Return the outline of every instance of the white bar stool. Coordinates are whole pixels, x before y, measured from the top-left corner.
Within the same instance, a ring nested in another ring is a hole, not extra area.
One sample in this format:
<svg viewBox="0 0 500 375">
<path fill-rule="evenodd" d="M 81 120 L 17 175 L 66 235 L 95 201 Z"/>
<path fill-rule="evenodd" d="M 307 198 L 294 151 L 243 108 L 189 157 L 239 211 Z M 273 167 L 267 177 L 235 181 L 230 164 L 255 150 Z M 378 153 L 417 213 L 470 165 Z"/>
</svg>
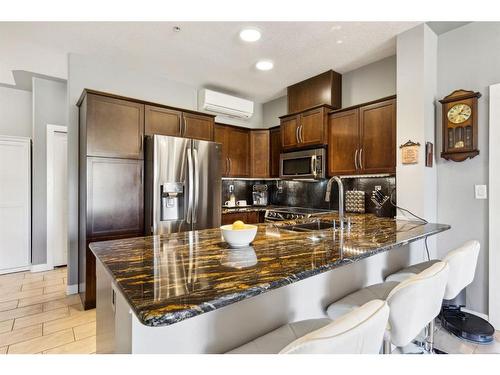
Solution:
<svg viewBox="0 0 500 375">
<path fill-rule="evenodd" d="M 444 296 L 444 300 L 451 300 L 457 297 L 459 293 L 473 281 L 479 253 L 480 249 L 480 243 L 474 239 L 466 242 L 458 248 L 449 252 L 443 259 L 449 266 L 450 270 Z M 440 317 L 442 326 L 451 333 L 461 338 L 483 344 L 488 343 L 493 341 L 494 333 L 494 328 L 491 324 L 478 316 L 461 311 L 461 306 L 455 306 L 445 303 L 443 305 Z M 430 261 L 419 263 L 403 269 L 387 277 L 385 281 L 392 282 L 400 282 L 429 267 L 440 260 L 430 260 Z M 431 351 L 433 347 L 433 339 L 434 325 L 432 321 L 429 327 L 428 347 Z"/>
<path fill-rule="evenodd" d="M 327 315 L 334 320 L 372 299 L 385 299 L 390 307 L 389 324 L 385 334 L 383 352 L 387 354 L 391 353 L 391 343 L 397 347 L 407 346 L 439 313 L 447 281 L 449 266 L 444 262 L 437 262 L 430 267 L 400 283 L 394 281 L 377 284 L 359 290 L 331 304 L 327 309 Z"/>
<path fill-rule="evenodd" d="M 372 300 L 335 321 L 325 318 L 300 321 L 285 325 L 275 330 L 229 352 L 229 354 L 375 354 L 379 353 L 389 315 L 389 308 L 384 300 Z"/>
</svg>

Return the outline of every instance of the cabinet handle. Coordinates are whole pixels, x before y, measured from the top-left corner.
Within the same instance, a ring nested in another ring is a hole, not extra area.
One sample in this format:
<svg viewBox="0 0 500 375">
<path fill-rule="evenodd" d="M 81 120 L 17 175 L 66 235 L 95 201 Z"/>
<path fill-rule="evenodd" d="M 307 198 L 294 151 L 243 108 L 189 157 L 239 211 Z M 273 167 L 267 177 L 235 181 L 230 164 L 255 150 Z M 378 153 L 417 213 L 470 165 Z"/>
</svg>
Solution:
<svg viewBox="0 0 500 375">
<path fill-rule="evenodd" d="M 302 126 L 301 124 L 299 133 L 300 137 L 300 142 L 302 143 L 304 142 L 303 133 L 303 124 Z"/>
<path fill-rule="evenodd" d="M 183 116 L 181 116 L 181 118 L 179 120 L 179 135 L 182 136 L 182 128 Z"/>
<path fill-rule="evenodd" d="M 360 169 L 363 169 L 362 156 L 363 148 L 361 148 L 359 154 L 359 161 Z"/>
<path fill-rule="evenodd" d="M 184 114 L 182 117 L 182 123 L 183 127 L 182 132 L 182 136 L 185 136 L 186 130 L 186 122 Z"/>
<path fill-rule="evenodd" d="M 296 134 L 296 139 L 297 143 L 300 143 L 299 135 L 298 135 L 300 127 L 301 126 L 297 127 L 296 128 L 296 132 L 295 136 Z"/>
<path fill-rule="evenodd" d="M 355 159 L 354 157 L 355 165 L 355 169 L 357 172 L 358 168 L 358 151 L 360 150 L 356 149 L 355 154 Z"/>
</svg>

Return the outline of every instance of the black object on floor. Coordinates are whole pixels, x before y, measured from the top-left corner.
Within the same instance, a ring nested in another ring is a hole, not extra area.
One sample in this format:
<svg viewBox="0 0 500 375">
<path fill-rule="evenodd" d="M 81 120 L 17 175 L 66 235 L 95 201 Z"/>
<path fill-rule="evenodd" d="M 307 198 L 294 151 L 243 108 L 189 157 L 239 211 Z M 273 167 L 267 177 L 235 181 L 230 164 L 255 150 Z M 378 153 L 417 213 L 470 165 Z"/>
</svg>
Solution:
<svg viewBox="0 0 500 375">
<path fill-rule="evenodd" d="M 495 328 L 487 321 L 475 315 L 462 311 L 460 306 L 443 306 L 440 318 L 443 329 L 444 328 L 449 332 L 458 337 L 477 344 L 488 344 L 494 341 Z"/>
</svg>

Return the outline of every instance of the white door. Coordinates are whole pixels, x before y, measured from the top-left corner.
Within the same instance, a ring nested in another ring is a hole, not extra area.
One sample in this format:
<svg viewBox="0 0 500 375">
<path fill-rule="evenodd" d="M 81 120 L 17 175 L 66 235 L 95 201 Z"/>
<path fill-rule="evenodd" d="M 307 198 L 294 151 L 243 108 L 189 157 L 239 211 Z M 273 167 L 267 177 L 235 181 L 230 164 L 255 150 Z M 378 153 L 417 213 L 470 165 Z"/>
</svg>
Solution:
<svg viewBox="0 0 500 375">
<path fill-rule="evenodd" d="M 68 188 L 67 181 L 67 132 L 55 131 L 52 134 L 52 152 L 47 153 L 52 156 L 50 161 L 52 168 L 52 179 L 51 183 L 49 182 L 48 187 L 51 188 L 52 202 L 50 209 L 52 210 L 52 221 L 51 225 L 52 233 L 48 233 L 51 237 L 52 257 L 53 266 L 61 266 L 67 264 L 67 254 L 68 238 L 67 234 L 68 224 L 68 216 L 67 212 L 68 208 L 67 195 Z"/>
<path fill-rule="evenodd" d="M 30 138 L 0 136 L 0 273 L 13 272 L 26 269 L 30 266 L 31 254 L 31 194 L 30 190 L 31 162 L 30 153 L 31 147 Z"/>
</svg>

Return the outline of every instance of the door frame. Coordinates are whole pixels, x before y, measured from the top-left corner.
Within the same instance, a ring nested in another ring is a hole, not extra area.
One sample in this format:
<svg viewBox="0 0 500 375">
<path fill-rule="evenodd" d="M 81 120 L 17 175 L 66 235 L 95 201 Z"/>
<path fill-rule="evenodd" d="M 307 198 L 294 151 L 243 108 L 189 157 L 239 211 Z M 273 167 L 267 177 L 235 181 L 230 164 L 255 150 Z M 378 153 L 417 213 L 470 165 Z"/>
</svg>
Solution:
<svg viewBox="0 0 500 375">
<path fill-rule="evenodd" d="M 498 249 L 500 245 L 500 233 L 497 228 L 500 224 L 500 199 L 497 194 L 500 190 L 500 171 L 498 167 L 500 160 L 500 148 L 497 147 L 500 140 L 500 83 L 489 86 L 489 181 L 488 207 L 489 213 L 489 241 L 488 245 L 489 271 L 488 284 L 489 288 L 489 301 L 488 312 L 489 320 L 496 328 L 500 327 L 500 297 L 496 288 L 500 283 L 500 253 Z"/>
<path fill-rule="evenodd" d="M 53 260 L 53 253 L 52 248 L 53 238 L 55 234 L 55 229 L 52 224 L 54 215 L 53 209 L 55 198 L 53 194 L 53 181 L 54 175 L 53 166 L 51 162 L 53 160 L 54 152 L 54 136 L 56 132 L 68 133 L 67 126 L 47 124 L 46 136 L 46 164 L 47 174 L 46 172 L 47 179 L 46 183 L 47 191 L 47 208 L 46 217 L 47 221 L 46 255 L 47 259 L 46 260 L 47 269 L 54 269 Z M 69 261 L 69 254 L 67 254 L 68 263 Z"/>
</svg>

